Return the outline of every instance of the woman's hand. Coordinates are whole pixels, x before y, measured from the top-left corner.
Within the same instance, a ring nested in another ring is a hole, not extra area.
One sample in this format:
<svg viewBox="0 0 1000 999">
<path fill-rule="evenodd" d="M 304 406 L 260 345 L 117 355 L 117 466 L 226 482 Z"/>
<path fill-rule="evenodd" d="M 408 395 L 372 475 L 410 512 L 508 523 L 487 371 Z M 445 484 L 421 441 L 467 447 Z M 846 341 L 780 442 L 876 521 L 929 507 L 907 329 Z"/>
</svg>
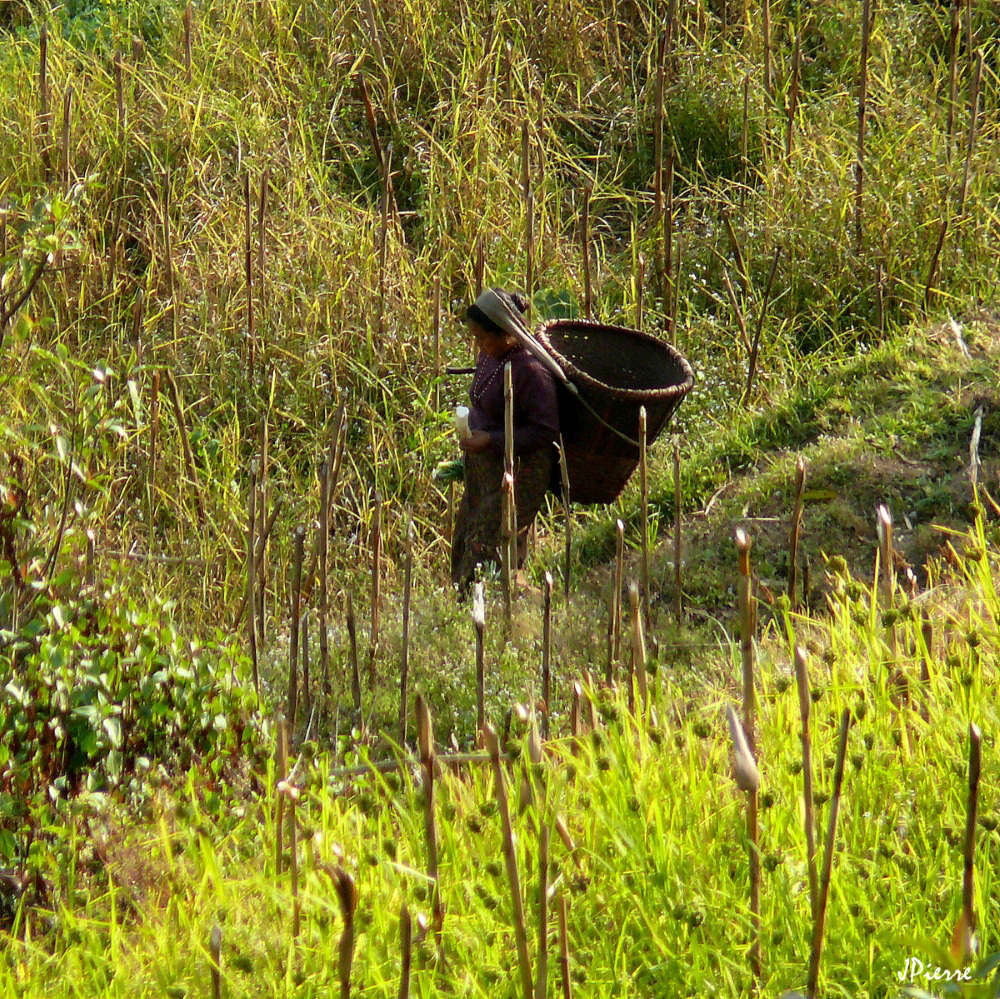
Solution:
<svg viewBox="0 0 1000 999">
<path fill-rule="evenodd" d="M 486 451 L 490 445 L 490 436 L 486 431 L 478 430 L 473 432 L 469 438 L 464 439 L 459 442 L 461 450 L 467 453 L 476 454 Z"/>
</svg>

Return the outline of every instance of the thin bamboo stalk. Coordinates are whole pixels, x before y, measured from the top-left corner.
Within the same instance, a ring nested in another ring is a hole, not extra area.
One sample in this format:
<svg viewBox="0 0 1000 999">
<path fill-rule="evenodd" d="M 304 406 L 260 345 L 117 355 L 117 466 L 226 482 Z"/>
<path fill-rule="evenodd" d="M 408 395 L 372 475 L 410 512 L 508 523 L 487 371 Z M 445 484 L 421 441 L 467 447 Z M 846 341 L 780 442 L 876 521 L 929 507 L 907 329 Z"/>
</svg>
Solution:
<svg viewBox="0 0 1000 999">
<path fill-rule="evenodd" d="M 826 910 L 829 893 L 834 847 L 843 779 L 849 729 L 851 722 L 851 713 L 849 708 L 845 708 L 842 715 L 829 819 L 826 836 L 823 864 L 820 877 L 811 948 L 807 990 L 808 999 L 814 999 L 817 988 L 825 925 Z"/>
<path fill-rule="evenodd" d="M 806 475 L 806 463 L 804 458 L 799 457 L 796 467 L 795 485 L 794 490 L 795 496 L 789 536 L 789 545 L 788 594 L 790 610 L 794 612 L 797 606 L 797 572 L 798 550 L 803 504 L 804 487 Z"/>
<path fill-rule="evenodd" d="M 811 912 L 815 919 L 818 894 L 818 877 L 816 865 L 816 853 L 811 754 L 811 738 L 809 724 L 811 705 L 811 695 L 808 676 L 808 660 L 806 650 L 801 646 L 795 646 L 794 661 L 801 722 L 801 731 L 804 815 Z"/>
<path fill-rule="evenodd" d="M 320 669 L 323 697 L 323 709 L 329 709 L 331 697 L 328 622 L 329 600 L 329 566 L 328 562 L 329 548 L 329 461 L 322 461 L 320 468 L 320 507 L 319 526 L 320 538 L 319 570 L 320 578 L 318 616 L 320 660 Z"/>
<path fill-rule="evenodd" d="M 562 990 L 562 999 L 572 999 L 572 989 L 569 965 L 569 954 L 567 916 L 567 903 L 565 894 L 560 893 L 558 902 L 559 922 L 560 957 L 560 975 Z"/>
<path fill-rule="evenodd" d="M 631 625 L 632 669 L 635 676 L 639 695 L 638 713 L 641 718 L 646 719 L 649 698 L 647 674 L 646 649 L 642 618 L 640 607 L 638 587 L 633 581 L 629 586 L 629 594 Z"/>
<path fill-rule="evenodd" d="M 753 648 L 754 626 L 754 599 L 751 588 L 750 559 L 751 540 L 743 528 L 736 528 L 735 541 L 739 557 L 738 578 L 738 597 L 741 633 L 741 651 L 743 682 L 742 692 L 742 725 L 752 753 L 756 753 L 755 723 L 754 654 Z"/>
<path fill-rule="evenodd" d="M 441 365 L 440 339 L 441 327 L 441 278 L 439 274 L 434 277 L 432 305 L 432 330 L 434 357 L 434 404 L 435 410 L 440 410 L 440 387 Z M 447 538 L 450 542 L 450 530 Z"/>
<path fill-rule="evenodd" d="M 572 551 L 572 524 L 571 505 L 572 501 L 569 477 L 568 465 L 563 438 L 561 433 L 558 444 L 559 450 L 560 474 L 563 510 L 564 514 L 564 596 L 565 606 L 569 606 L 571 583 Z"/>
<path fill-rule="evenodd" d="M 477 703 L 477 731 L 481 737 L 485 724 L 485 659 L 484 654 L 485 624 L 484 588 L 482 581 L 477 581 L 474 586 L 472 617 L 476 635 L 476 681 Z"/>
<path fill-rule="evenodd" d="M 789 90 L 785 152 L 787 163 L 791 160 L 795 120 L 798 102 L 801 53 L 801 32 L 796 32 L 791 82 Z"/>
<path fill-rule="evenodd" d="M 165 368 L 165 372 L 182 446 L 188 478 L 192 486 L 198 515 L 199 523 L 204 524 L 206 518 L 201 495 L 200 485 L 192 451 L 186 427 L 179 389 L 171 368 Z"/>
<path fill-rule="evenodd" d="M 370 688 L 374 686 L 376 678 L 376 659 L 379 641 L 381 554 L 381 513 L 382 503 L 380 495 L 375 493 L 372 523 L 370 535 L 370 548 L 372 552 L 372 574 L 368 668 L 368 680 Z"/>
<path fill-rule="evenodd" d="M 64 96 L 63 107 L 62 148 L 62 177 L 68 188 L 70 181 L 71 157 L 70 147 L 72 108 L 74 91 L 72 86 L 68 86 Z"/>
<path fill-rule="evenodd" d="M 606 679 L 609 686 L 614 680 L 614 665 L 620 661 L 621 653 L 622 621 L 622 592 L 624 572 L 624 522 L 619 518 L 616 522 L 616 554 L 612 585 L 611 631 L 612 635 L 611 651 Z"/>
<path fill-rule="evenodd" d="M 536 951 L 536 973 L 534 999 L 547 999 L 548 987 L 549 885 L 549 828 L 544 816 L 540 816 L 538 824 L 538 879 L 537 892 L 538 906 L 537 925 L 538 941 Z"/>
<path fill-rule="evenodd" d="M 192 10 L 191 3 L 187 2 L 182 17 L 183 22 L 184 46 L 185 82 L 190 84 L 192 73 Z"/>
<path fill-rule="evenodd" d="M 649 569 L 649 557 L 650 539 L 649 534 L 648 483 L 647 426 L 647 412 L 645 406 L 641 406 L 639 412 L 640 487 L 641 499 L 640 527 L 641 533 L 641 580 L 644 617 L 647 630 L 651 629 L 651 599 Z"/>
<path fill-rule="evenodd" d="M 255 608 L 256 580 L 255 564 L 256 542 L 255 535 L 256 521 L 257 463 L 252 460 L 250 468 L 250 480 L 248 492 L 247 513 L 246 566 L 246 583 L 245 604 L 251 608 L 247 623 L 247 636 L 252 665 L 252 672 L 255 692 L 259 703 L 260 692 L 256 624 L 254 617 Z"/>
<path fill-rule="evenodd" d="M 674 316 L 672 306 L 675 295 L 675 276 L 673 243 L 674 227 L 674 199 L 673 194 L 675 154 L 672 148 L 667 156 L 664 180 L 664 192 L 663 197 L 665 205 L 662 221 L 662 234 L 664 269 L 663 286 L 663 311 L 667 318 L 666 327 L 667 336 L 672 337 L 674 333 Z"/>
<path fill-rule="evenodd" d="M 756 372 L 762 333 L 766 312 L 782 249 L 780 245 L 776 249 L 761 305 L 753 341 L 751 347 L 748 368 L 747 381 L 743 398 L 744 407 L 748 406 L 752 394 L 753 384 Z"/>
<path fill-rule="evenodd" d="M 678 629 L 681 627 L 683 618 L 683 606 L 682 545 L 683 541 L 682 532 L 682 498 L 681 475 L 680 444 L 679 440 L 675 438 L 673 448 L 674 486 L 674 567 L 675 583 L 674 604 L 675 616 Z"/>
<path fill-rule="evenodd" d="M 588 182 L 583 188 L 582 195 L 582 256 L 584 280 L 584 306 L 586 319 L 593 319 L 593 308 L 590 247 L 591 239 L 590 201 L 592 190 L 592 185 Z"/>
<path fill-rule="evenodd" d="M 497 735 L 493 727 L 488 724 L 483 729 L 486 749 L 490 756 L 495 785 L 495 793 L 501 822 L 503 849 L 511 900 L 513 931 L 517 953 L 523 999 L 533 999 L 533 978 L 527 944 L 527 936 L 515 844 L 503 772 L 500 762 L 500 750 Z"/>
<path fill-rule="evenodd" d="M 215 925 L 211 931 L 209 944 L 211 985 L 213 999 L 221 999 L 221 955 L 222 933 L 220 926 Z"/>
<path fill-rule="evenodd" d="M 764 82 L 765 90 L 769 98 L 773 99 L 772 50 L 770 0 L 762 0 L 764 64 Z"/>
<path fill-rule="evenodd" d="M 418 695 L 416 703 L 417 733 L 417 742 L 422 771 L 425 840 L 427 852 L 427 870 L 431 885 L 431 903 L 432 923 L 438 947 L 441 946 L 444 913 L 439 880 L 439 846 L 435 807 L 436 788 L 435 779 L 435 755 L 433 725 L 430 711 L 422 696 Z"/>
<path fill-rule="evenodd" d="M 355 722 L 359 727 L 363 721 L 362 706 L 361 678 L 358 655 L 356 621 L 354 603 L 352 593 L 348 591 L 346 597 L 346 624 L 349 640 L 349 663 L 351 671 L 352 697 Z"/>
<path fill-rule="evenodd" d="M 293 564 L 291 622 L 287 706 L 289 730 L 294 737 L 298 703 L 298 675 L 299 643 L 301 616 L 301 594 L 302 570 L 305 529 L 303 525 L 297 525 L 293 534 L 294 549 Z"/>
<path fill-rule="evenodd" d="M 412 920 L 407 906 L 404 901 L 401 906 L 400 921 L 401 975 L 398 999 L 410 999 L 411 985 L 412 951 Z"/>
<path fill-rule="evenodd" d="M 635 289 L 636 329 L 642 330 L 644 315 L 644 293 L 646 262 L 644 254 L 640 253 L 638 256 L 635 280 Z"/>
<path fill-rule="evenodd" d="M 276 717 L 276 786 L 280 785 L 285 779 L 288 772 L 287 768 L 288 752 L 286 719 L 280 711 Z M 275 876 L 280 878 L 283 868 L 283 836 L 284 826 L 283 822 L 285 798 L 281 793 L 277 794 L 275 820 Z"/>
<path fill-rule="evenodd" d="M 356 884 L 351 874 L 342 867 L 338 865 L 331 876 L 337 894 L 344 926 L 338 946 L 338 972 L 341 999 L 351 999 L 351 982 L 356 935 L 355 917 L 358 901 L 358 894 Z"/>
<path fill-rule="evenodd" d="M 979 101 L 981 80 L 984 58 L 981 48 L 976 54 L 975 68 L 972 77 L 971 83 L 969 121 L 967 133 L 966 153 L 963 171 L 963 179 L 957 209 L 957 214 L 960 218 L 964 213 L 964 206 L 966 201 L 971 173 L 971 162 L 976 142 Z"/>
<path fill-rule="evenodd" d="M 179 318 L 176 291 L 176 278 L 173 259 L 173 243 L 170 216 L 171 207 L 170 200 L 170 172 L 166 168 L 163 172 L 163 218 L 164 240 L 164 265 L 167 281 L 172 336 L 175 349 L 177 345 L 179 329 Z"/>
<path fill-rule="evenodd" d="M 521 123 L 521 177 L 522 195 L 524 202 L 524 240 L 525 262 L 525 289 L 529 299 L 533 293 L 535 281 L 535 240 L 534 217 L 534 197 L 531 184 L 530 167 L 529 122 L 525 117 Z"/>
<path fill-rule="evenodd" d="M 871 20 L 870 6 L 871 0 L 863 0 L 858 103 L 857 154 L 855 168 L 855 233 L 856 251 L 859 255 L 862 249 L 863 231 L 863 196 L 868 75 L 868 63 Z"/>
<path fill-rule="evenodd" d="M 976 929 L 977 923 L 974 905 L 974 879 L 975 835 L 978 811 L 979 786 L 981 773 L 981 732 L 973 722 L 969 724 L 969 767 L 967 809 L 963 854 L 963 891 L 962 914 L 967 935 L 964 957 L 974 957 L 973 948 L 968 945 Z"/>
<path fill-rule="evenodd" d="M 543 628 L 542 651 L 542 697 L 545 708 L 543 727 L 543 734 L 546 739 L 549 735 L 549 717 L 552 709 L 551 690 L 551 659 L 552 629 L 551 600 L 553 584 L 553 578 L 550 572 L 546 571 L 543 580 Z"/>
<path fill-rule="evenodd" d="M 957 114 L 957 69 L 960 27 L 960 11 L 957 3 L 951 6 L 951 27 L 948 46 L 949 62 L 949 91 L 948 110 L 946 127 L 947 149 L 949 160 L 951 156 L 955 129 L 955 121 Z"/>
<path fill-rule="evenodd" d="M 883 616 L 893 608 L 895 571 L 893 557 L 893 524 L 891 515 L 886 505 L 879 505 L 877 512 L 877 525 L 880 550 L 880 587 Z M 886 625 L 886 639 L 892 659 L 896 660 L 898 651 L 895 625 L 890 620 Z"/>
<path fill-rule="evenodd" d="M 406 528 L 404 554 L 404 586 L 402 616 L 402 641 L 400 683 L 400 698 L 399 721 L 400 745 L 405 745 L 407 736 L 408 702 L 408 689 L 410 621 L 413 558 L 413 530 L 412 516 L 408 515 Z"/>
</svg>

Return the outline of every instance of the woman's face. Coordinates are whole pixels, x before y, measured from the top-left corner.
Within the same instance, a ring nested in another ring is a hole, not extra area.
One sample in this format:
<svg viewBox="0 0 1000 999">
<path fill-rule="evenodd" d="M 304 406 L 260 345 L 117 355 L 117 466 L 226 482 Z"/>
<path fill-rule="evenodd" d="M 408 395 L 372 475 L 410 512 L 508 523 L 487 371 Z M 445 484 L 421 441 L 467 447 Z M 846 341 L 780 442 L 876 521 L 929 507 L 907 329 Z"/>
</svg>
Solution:
<svg viewBox="0 0 1000 999">
<path fill-rule="evenodd" d="M 496 358 L 502 357 L 514 344 L 513 338 L 509 335 L 498 336 L 487 330 L 474 321 L 469 320 L 469 328 L 477 349 L 491 357 Z"/>
</svg>

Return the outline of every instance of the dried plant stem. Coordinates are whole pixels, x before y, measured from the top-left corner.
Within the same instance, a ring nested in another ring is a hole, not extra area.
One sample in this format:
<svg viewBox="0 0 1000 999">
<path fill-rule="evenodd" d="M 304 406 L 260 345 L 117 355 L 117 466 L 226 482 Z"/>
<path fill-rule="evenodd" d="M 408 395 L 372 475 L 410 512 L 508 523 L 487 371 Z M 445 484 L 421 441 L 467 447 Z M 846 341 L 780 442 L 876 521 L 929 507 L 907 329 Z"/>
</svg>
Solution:
<svg viewBox="0 0 1000 999">
<path fill-rule="evenodd" d="M 639 426 L 638 430 L 641 508 L 640 513 L 641 547 L 641 582 L 644 616 L 647 630 L 651 629 L 651 598 L 649 576 L 649 549 L 650 545 L 649 528 L 648 493 L 647 414 L 645 406 L 641 406 L 639 412 Z"/>
<path fill-rule="evenodd" d="M 563 999 L 572 999 L 572 990 L 569 966 L 569 953 L 567 919 L 567 904 L 565 895 L 560 892 L 558 905 L 559 917 L 560 961 L 560 974 Z"/>
<path fill-rule="evenodd" d="M 68 188 L 70 182 L 71 159 L 70 148 L 72 107 L 74 92 L 73 88 L 70 84 L 65 92 L 63 104 L 62 151 L 62 177 Z"/>
<path fill-rule="evenodd" d="M 886 505 L 879 505 L 877 513 L 877 523 L 880 552 L 880 579 L 881 601 L 884 616 L 893 609 L 894 598 L 894 581 L 895 573 L 893 555 L 893 524 L 891 515 Z M 891 657 L 896 660 L 898 650 L 895 626 L 890 620 L 886 624 L 886 639 Z"/>
<path fill-rule="evenodd" d="M 548 739 L 549 731 L 549 716 L 552 708 L 551 691 L 551 667 L 552 625 L 551 602 L 553 583 L 553 578 L 550 572 L 546 571 L 543 580 L 543 627 L 542 650 L 542 699 L 545 706 L 545 712 L 543 726 L 543 735 Z"/>
<path fill-rule="evenodd" d="M 590 244 L 591 240 L 590 201 L 592 190 L 592 184 L 588 183 L 583 186 L 582 197 L 582 255 L 584 282 L 584 312 L 587 319 L 593 319 L 593 309 Z"/>
<path fill-rule="evenodd" d="M 749 302 L 751 286 L 744 255 L 728 212 L 724 206 L 719 212 L 726 230 L 727 236 L 736 264 L 743 298 Z"/>
<path fill-rule="evenodd" d="M 400 920 L 401 975 L 398 999 L 409 999 L 411 988 L 412 948 L 412 920 L 407 906 L 405 902 L 401 905 Z"/>
<path fill-rule="evenodd" d="M 181 441 L 188 478 L 193 488 L 199 523 L 203 525 L 206 519 L 194 458 L 187 432 L 180 395 L 177 383 L 171 369 L 167 367 L 165 370 L 173 408 Z"/>
<path fill-rule="evenodd" d="M 482 581 L 476 581 L 474 588 L 473 606 L 472 615 L 476 636 L 476 683 L 477 705 L 477 732 L 482 734 L 485 724 L 485 658 L 484 654 L 485 638 L 485 612 L 483 586 Z"/>
<path fill-rule="evenodd" d="M 513 477 L 508 473 L 504 473 L 502 481 L 501 525 L 500 539 L 501 582 L 505 623 L 509 633 L 512 622 L 513 610 L 512 592 L 514 584 L 515 562 L 511 557 L 510 535 L 511 531 L 511 510 L 514 504 L 514 486 Z"/>
<path fill-rule="evenodd" d="M 294 544 L 293 563 L 291 622 L 287 707 L 289 731 L 294 736 L 296 723 L 298 700 L 298 674 L 299 640 L 301 620 L 301 592 L 303 556 L 305 529 L 303 525 L 299 525 L 294 529 L 293 540 Z"/>
<path fill-rule="evenodd" d="M 252 665 L 254 688 L 259 702 L 260 691 L 257 640 L 255 616 L 256 598 L 256 568 L 255 563 L 256 545 L 255 532 L 256 524 L 257 462 L 251 461 L 250 480 L 248 492 L 247 515 L 246 568 L 246 586 L 244 602 L 250 609 L 247 624 L 247 636 Z"/>
<path fill-rule="evenodd" d="M 286 721 L 284 715 L 280 713 L 276 716 L 276 785 L 282 784 L 287 775 L 287 764 L 288 754 Z M 276 802 L 275 827 L 275 876 L 280 878 L 283 868 L 283 839 L 284 795 L 279 793 Z"/>
<path fill-rule="evenodd" d="M 549 879 L 548 873 L 549 861 L 549 827 L 543 816 L 538 821 L 538 920 L 537 925 L 538 939 L 536 961 L 536 975 L 534 999 L 547 999 L 548 987 L 548 947 L 549 925 L 549 901 L 548 897 Z"/>
<path fill-rule="evenodd" d="M 675 581 L 674 604 L 675 616 L 678 629 L 681 627 L 683 618 L 682 533 L 682 499 L 680 445 L 679 440 L 675 438 L 673 448 L 674 490 L 674 569 Z"/>
<path fill-rule="evenodd" d="M 526 117 L 521 122 L 521 171 L 522 193 L 524 204 L 524 240 L 525 262 L 525 291 L 530 298 L 534 291 L 535 279 L 535 240 L 534 217 L 534 195 L 531 184 L 530 165 L 529 123 Z"/>
<path fill-rule="evenodd" d="M 750 887 L 749 905 L 751 921 L 751 942 L 749 958 L 752 973 L 759 980 L 762 973 L 760 946 L 760 884 L 761 880 L 758 819 L 758 790 L 749 790 L 747 794 L 746 816 L 748 845 L 748 860 Z"/>
<path fill-rule="evenodd" d="M 654 209 L 652 223 L 654 229 L 663 219 L 663 150 L 664 112 L 664 87 L 666 35 L 662 32 L 657 39 L 656 70 L 654 89 L 654 129 L 653 140 L 654 162 L 653 184 L 654 192 Z M 662 256 L 662 244 L 657 241 L 655 264 L 658 287 L 663 299 L 666 300 L 665 268 Z"/>
<path fill-rule="evenodd" d="M 509 615 L 510 609 L 507 605 L 513 602 L 515 578 L 518 568 L 518 531 L 515 480 L 514 431 L 514 402 L 512 365 L 508 361 L 504 366 L 504 433 L 505 455 L 505 475 L 510 477 L 506 515 L 506 542 L 508 550 L 508 572 L 507 583 L 509 590 L 505 605 Z"/>
<path fill-rule="evenodd" d="M 788 101 L 786 140 L 785 148 L 786 162 L 790 162 L 792 151 L 795 119 L 797 111 L 801 55 L 801 32 L 796 31 L 792 73 Z"/>
<path fill-rule="evenodd" d="M 379 640 L 381 555 L 381 497 L 376 493 L 374 502 L 372 524 L 370 534 L 370 547 L 372 554 L 372 574 L 368 671 L 368 680 L 370 688 L 374 686 L 376 677 L 376 659 Z"/>
<path fill-rule="evenodd" d="M 324 460 L 320 467 L 319 566 L 320 579 L 318 617 L 320 660 L 320 669 L 324 708 L 329 709 L 331 696 L 328 623 L 329 599 L 329 483 L 329 462 Z M 360 708 L 356 702 L 355 708 Z"/>
<path fill-rule="evenodd" d="M 192 73 L 192 10 L 191 3 L 187 2 L 182 17 L 183 22 L 184 46 L 185 82 L 190 84 Z"/>
<path fill-rule="evenodd" d="M 781 253 L 781 246 L 776 248 L 763 298 L 761 304 L 753 341 L 751 345 L 746 386 L 744 391 L 743 402 L 744 408 L 748 405 L 751 398 L 754 380 L 756 373 L 761 337 L 768 303 L 775 277 Z"/>
<path fill-rule="evenodd" d="M 359 727 L 363 721 L 362 708 L 362 702 L 361 679 L 358 656 L 356 618 L 353 597 L 349 590 L 346 596 L 346 624 L 349 640 L 349 663 L 351 671 L 352 697 L 355 722 Z"/>
<path fill-rule="evenodd" d="M 418 751 L 422 769 L 424 812 L 424 828 L 427 853 L 427 866 L 428 876 L 431 881 L 431 903 L 432 922 L 437 943 L 440 949 L 443 926 L 444 912 L 439 883 L 439 850 L 435 808 L 435 759 L 433 725 L 430 711 L 422 696 L 418 695 L 416 705 Z"/>
<path fill-rule="evenodd" d="M 533 980 L 527 944 L 523 903 L 521 892 L 515 844 L 503 772 L 500 762 L 499 742 L 495 730 L 488 723 L 484 728 L 484 743 L 490 756 L 495 784 L 495 791 L 502 830 L 504 856 L 511 898 L 513 930 L 517 952 L 523 999 L 533 999 Z"/>
<path fill-rule="evenodd" d="M 931 309 L 937 278 L 940 258 L 949 226 L 949 218 L 946 210 L 942 215 L 938 236 L 928 270 L 925 286 L 923 301 L 925 313 Z"/>
<path fill-rule="evenodd" d="M 280 499 L 276 499 L 267 518 L 262 531 L 260 531 L 257 539 L 254 566 L 255 577 L 259 581 L 266 545 L 281 507 Z M 233 626 L 235 630 L 240 626 L 247 607 L 247 594 L 245 593 L 235 616 Z M 258 636 L 258 646 L 260 641 Z"/>
<path fill-rule="evenodd" d="M 292 911 L 292 936 L 295 940 L 299 936 L 301 925 L 301 902 L 299 894 L 298 837 L 296 806 L 298 795 L 297 789 L 289 786 L 286 791 L 289 801 L 289 842 L 291 893 L 293 902 Z"/>
<path fill-rule="evenodd" d="M 667 318 L 666 331 L 668 337 L 673 336 L 675 329 L 675 313 L 673 307 L 677 282 L 674 277 L 675 271 L 673 256 L 674 205 L 673 191 L 675 154 L 672 148 L 667 157 L 664 181 L 664 200 L 665 206 L 662 222 L 662 235 L 664 268 L 663 291 L 663 310 Z"/>
<path fill-rule="evenodd" d="M 338 975 L 340 983 L 340 999 L 350 999 L 352 970 L 356 936 L 355 917 L 358 901 L 357 887 L 351 874 L 339 865 L 331 875 L 338 898 L 344 926 L 338 946 Z"/>
<path fill-rule="evenodd" d="M 46 23 L 43 18 L 39 31 L 39 62 L 38 83 L 40 111 L 39 116 L 39 122 L 41 137 L 40 149 L 43 161 L 47 172 L 49 168 L 49 156 L 48 143 L 51 120 L 47 65 L 48 32 Z"/>
<path fill-rule="evenodd" d="M 862 249 L 863 231 L 863 196 L 868 74 L 868 60 L 871 23 L 870 0 L 863 0 L 860 62 L 858 104 L 857 155 L 855 167 L 855 235 L 856 251 L 859 255 Z"/>
<path fill-rule="evenodd" d="M 645 639 L 637 585 L 633 581 L 629 586 L 629 593 L 631 628 L 632 656 L 633 671 L 635 676 L 639 695 L 639 715 L 645 719 L 648 706 L 648 692 L 647 669 Z"/>
<path fill-rule="evenodd" d="M 432 306 L 432 337 L 434 356 L 434 410 L 440 410 L 440 387 L 441 365 L 440 337 L 441 329 L 441 278 L 439 274 L 434 276 Z M 451 537 L 449 524 L 448 539 L 449 543 Z"/>
<path fill-rule="evenodd" d="M 560 474 L 562 501 L 564 516 L 564 600 L 567 607 L 569 606 L 571 583 L 572 549 L 572 525 L 571 506 L 572 500 L 569 477 L 568 464 L 563 437 L 560 433 L 558 446 L 559 450 Z"/>
<path fill-rule="evenodd" d="M 974 872 L 975 834 L 978 810 L 979 787 L 981 771 L 981 732 L 973 722 L 969 724 L 969 768 L 967 809 L 963 856 L 963 892 L 962 913 L 967 932 L 971 936 L 976 930 L 976 914 L 974 908 Z M 975 955 L 966 954 L 962 957 L 970 957 Z"/>
<path fill-rule="evenodd" d="M 413 556 L 413 529 L 412 516 L 408 515 L 406 527 L 404 551 L 404 585 L 402 615 L 402 648 L 401 653 L 399 721 L 400 745 L 405 745 L 407 736 L 409 652 L 410 624 Z"/>
<path fill-rule="evenodd" d="M 636 327 L 638 330 L 642 329 L 644 317 L 644 288 L 645 280 L 646 262 L 644 254 L 640 253 L 638 256 L 635 280 L 635 291 Z"/>
<path fill-rule="evenodd" d="M 804 487 L 806 475 L 806 463 L 804 458 L 800 457 L 797 462 L 794 491 L 795 496 L 789 538 L 788 596 L 790 609 L 793 613 L 797 606 L 797 570 L 798 550 L 803 504 Z"/>
<path fill-rule="evenodd" d="M 614 681 L 614 665 L 620 661 L 621 653 L 622 618 L 622 592 L 624 572 L 624 522 L 620 519 L 616 519 L 616 552 L 615 565 L 612 582 L 611 607 L 611 645 L 606 679 L 609 685 Z"/>
<path fill-rule="evenodd" d="M 754 657 L 753 643 L 755 619 L 754 599 L 751 590 L 750 558 L 751 541 L 744 528 L 736 528 L 735 539 L 739 559 L 738 572 L 738 597 L 741 633 L 741 650 L 743 681 L 742 702 L 742 724 L 751 752 L 756 755 L 755 720 Z"/>
<path fill-rule="evenodd" d="M 215 925 L 211 932 L 209 941 L 211 986 L 213 999 L 221 999 L 221 954 L 222 932 L 219 926 Z"/>
<path fill-rule="evenodd" d="M 955 130 L 955 120 L 957 112 L 957 69 L 960 27 L 960 13 L 958 3 L 951 5 L 951 28 L 948 46 L 949 60 L 949 95 L 946 131 L 948 156 L 950 161 Z"/>
<path fill-rule="evenodd" d="M 811 694 L 808 676 L 808 664 L 807 653 L 803 647 L 796 645 L 794 659 L 801 723 L 802 768 L 803 778 L 803 797 L 811 912 L 815 919 L 818 891 L 818 876 L 817 872 L 811 758 L 811 738 L 809 724 L 811 705 Z"/>
<path fill-rule="evenodd" d="M 984 57 L 981 48 L 976 54 L 975 68 L 972 77 L 969 104 L 969 122 L 967 134 L 966 153 L 963 171 L 963 179 L 956 213 L 959 218 L 963 215 L 971 171 L 971 162 L 976 142 L 980 88 Z"/>
<path fill-rule="evenodd" d="M 849 728 L 851 721 L 850 709 L 845 708 L 842 714 L 829 818 L 826 836 L 823 862 L 816 905 L 808 975 L 807 996 L 811 999 L 816 995 L 825 924 L 838 815 L 843 780 Z"/>
</svg>

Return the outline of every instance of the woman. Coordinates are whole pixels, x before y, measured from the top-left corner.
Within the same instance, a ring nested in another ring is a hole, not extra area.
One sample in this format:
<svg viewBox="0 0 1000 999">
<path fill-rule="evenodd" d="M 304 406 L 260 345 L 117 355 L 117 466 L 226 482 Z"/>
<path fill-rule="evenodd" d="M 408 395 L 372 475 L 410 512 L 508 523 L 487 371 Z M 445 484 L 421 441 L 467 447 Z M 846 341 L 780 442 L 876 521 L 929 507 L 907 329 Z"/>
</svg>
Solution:
<svg viewBox="0 0 1000 999">
<path fill-rule="evenodd" d="M 525 314 L 529 303 L 523 295 L 495 289 L 482 295 L 467 309 L 466 320 L 479 352 L 470 393 L 469 437 L 459 443 L 465 455 L 465 490 L 454 524 L 452 555 L 452 580 L 463 592 L 473 580 L 478 566 L 499 562 L 504 464 L 504 365 L 510 362 L 512 373 L 518 568 L 522 565 L 527 553 L 527 533 L 544 499 L 553 472 L 554 444 L 559 436 L 557 398 L 553 374 L 488 313 L 496 314 L 496 297 L 513 315 Z"/>
</svg>

